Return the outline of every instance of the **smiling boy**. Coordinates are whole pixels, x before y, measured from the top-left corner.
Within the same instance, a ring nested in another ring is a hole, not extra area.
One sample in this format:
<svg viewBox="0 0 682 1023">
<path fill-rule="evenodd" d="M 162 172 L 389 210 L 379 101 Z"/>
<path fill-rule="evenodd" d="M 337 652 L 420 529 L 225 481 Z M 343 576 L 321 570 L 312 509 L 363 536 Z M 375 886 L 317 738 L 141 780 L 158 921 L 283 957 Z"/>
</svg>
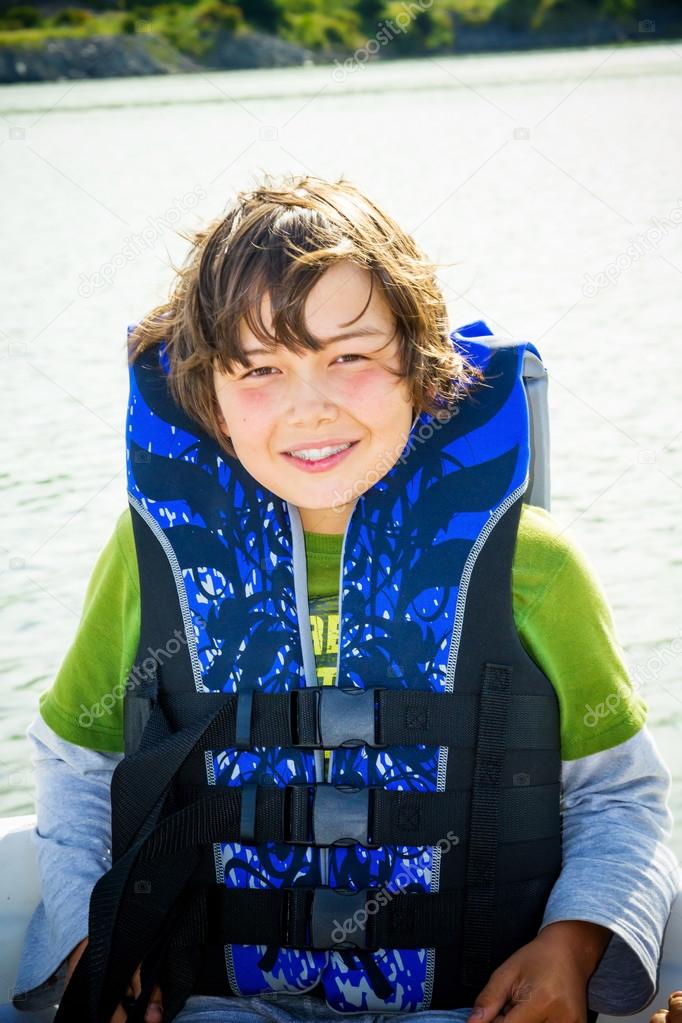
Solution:
<svg viewBox="0 0 682 1023">
<path fill-rule="evenodd" d="M 430 265 L 407 236 L 350 184 L 304 178 L 241 195 L 228 216 L 198 235 L 190 269 L 183 274 L 173 303 L 145 319 L 131 361 L 156 351 L 163 338 L 175 407 L 145 381 L 131 394 L 131 434 L 155 415 L 173 425 L 152 438 L 148 455 L 131 440 L 131 500 L 93 573 L 79 633 L 29 732 L 39 754 L 39 853 L 50 926 L 60 939 L 45 951 L 45 912 L 33 920 L 16 989 L 35 988 L 68 956 L 69 986 L 88 941 L 88 899 L 112 832 L 108 790 L 114 765 L 126 766 L 123 706 L 87 729 L 78 721 L 81 711 L 127 675 L 148 637 L 141 605 L 163 614 L 176 597 L 159 576 L 151 587 L 144 524 L 164 545 L 183 538 L 176 584 L 201 610 L 187 634 L 197 659 L 177 674 L 181 681 L 233 663 L 244 677 L 262 675 L 270 688 L 299 669 L 284 662 L 288 651 L 315 641 L 315 659 L 304 666 L 305 687 L 338 683 L 340 570 L 344 561 L 362 574 L 382 559 L 344 553 L 343 544 L 363 496 L 408 460 L 407 443 L 417 418 L 437 395 L 446 403 L 482 377 L 450 343 L 444 305 Z M 665 845 L 673 823 L 667 805 L 670 777 L 645 726 L 646 706 L 628 680 L 603 591 L 578 546 L 545 510 L 520 503 L 512 563 L 501 585 L 512 597 L 513 622 L 527 657 L 552 686 L 560 709 L 562 864 L 544 908 L 541 926 L 480 984 L 470 1005 L 448 1004 L 448 1020 L 465 1021 L 474 1005 L 483 1023 L 507 1013 L 508 1023 L 575 1023 L 599 1012 L 634 1013 L 653 996 L 662 932 L 676 887 L 674 858 Z M 326 960 L 315 953 L 287 963 L 277 944 L 247 963 L 237 941 L 220 996 L 189 996 L 177 1019 L 256 1021 L 281 1008 L 298 1019 L 320 1018 L 332 988 L 322 989 Z M 367 954 L 347 963 L 333 997 L 366 1023 L 382 1008 L 399 1019 L 408 972 Z M 295 556 L 292 573 L 308 607 L 288 601 L 288 574 L 266 576 L 265 597 L 279 592 L 291 632 L 285 648 L 269 647 L 278 613 L 259 597 L 256 572 L 285 569 L 300 524 L 307 579 Z M 237 761 L 228 750 L 213 758 L 210 770 L 239 785 L 245 770 L 272 768 L 272 760 L 256 758 L 251 747 Z M 133 490 L 160 469 L 149 485 L 175 495 L 178 469 L 194 474 L 187 513 L 167 497 L 142 502 Z M 587 699 L 604 702 L 614 691 L 620 698 L 608 720 L 587 725 Z M 529 858 L 543 843 L 529 838 L 534 822 L 527 812 L 517 824 Z M 158 985 L 151 992 L 146 1020 L 163 1018 L 165 991 Z M 252 845 L 247 864 L 262 879 L 275 867 Z M 216 489 L 207 468 L 207 436 L 220 445 Z M 216 515 L 222 544 L 208 543 L 197 524 Z M 88 831 L 74 827 L 86 796 L 93 811 Z M 245 605 L 211 603 L 228 591 L 246 599 Z M 420 1013 L 421 1023 L 441 1023 L 441 1006 Z M 233 847 L 222 865 L 226 880 L 241 854 Z M 242 574 L 242 563 L 265 537 L 267 545 Z M 129 999 L 141 993 L 139 967 L 127 988 Z M 324 775 L 315 782 L 331 780 L 329 750 L 323 750 Z M 523 918 L 526 906 L 521 898 L 507 916 Z M 377 754 L 376 769 L 390 773 L 393 765 Z M 415 624 L 408 614 L 399 626 L 406 636 Z M 411 507 L 406 520 L 419 526 L 419 508 Z M 214 693 L 235 692 L 223 677 Z M 274 764 L 289 781 L 289 761 Z M 115 1023 L 125 1020 L 124 1003 L 116 1007 Z M 160 503 L 163 516 L 152 522 L 150 510 Z M 221 477 L 229 463 L 240 476 Z M 341 952 L 327 962 L 340 970 Z M 471 755 L 465 743 L 454 761 Z M 410 557 L 410 543 L 394 556 Z M 159 673 L 173 678 L 172 662 Z"/>
<path fill-rule="evenodd" d="M 304 529 L 320 533 L 343 534 L 356 498 L 377 479 L 377 466 L 390 467 L 405 447 L 413 420 L 411 394 L 400 374 L 400 356 L 395 319 L 367 270 L 341 261 L 328 269 L 311 290 L 306 304 L 306 323 L 311 334 L 324 340 L 324 347 L 305 356 L 283 347 L 268 350 L 244 320 L 241 329 L 243 351 L 255 368 L 230 374 L 216 368 L 214 379 L 223 430 L 232 443 L 239 461 L 256 480 L 299 508 Z M 265 296 L 263 318 L 268 336 L 272 334 L 269 297 Z M 319 461 L 316 450 L 330 446 L 344 449 Z"/>
</svg>

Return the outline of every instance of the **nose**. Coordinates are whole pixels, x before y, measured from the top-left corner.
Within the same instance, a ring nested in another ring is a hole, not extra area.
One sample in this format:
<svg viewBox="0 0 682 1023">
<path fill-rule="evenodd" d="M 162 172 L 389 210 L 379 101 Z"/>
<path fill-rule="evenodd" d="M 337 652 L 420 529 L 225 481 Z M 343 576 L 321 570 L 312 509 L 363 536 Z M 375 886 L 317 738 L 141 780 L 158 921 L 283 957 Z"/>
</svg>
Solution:
<svg viewBox="0 0 682 1023">
<path fill-rule="evenodd" d="M 332 397 L 325 393 L 324 386 L 318 376 L 311 372 L 290 374 L 290 382 L 288 394 L 288 400 L 287 423 L 292 426 L 313 426 L 318 423 L 332 421 L 338 417 L 338 409 Z"/>
</svg>

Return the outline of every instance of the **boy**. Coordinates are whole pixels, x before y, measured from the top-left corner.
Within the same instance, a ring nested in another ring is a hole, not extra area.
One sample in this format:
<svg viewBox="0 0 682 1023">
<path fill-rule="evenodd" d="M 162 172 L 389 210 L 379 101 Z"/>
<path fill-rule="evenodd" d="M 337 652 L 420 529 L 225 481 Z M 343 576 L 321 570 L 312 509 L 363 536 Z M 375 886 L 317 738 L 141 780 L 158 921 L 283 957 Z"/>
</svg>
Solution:
<svg viewBox="0 0 682 1023">
<path fill-rule="evenodd" d="M 304 178 L 244 195 L 224 220 L 199 236 L 193 264 L 181 277 L 173 302 L 151 314 L 137 335 L 137 357 L 163 339 L 175 409 L 141 383 L 130 407 L 156 406 L 181 434 L 193 419 L 239 463 L 242 492 L 253 481 L 285 502 L 305 541 L 312 632 L 319 683 L 333 686 L 342 653 L 338 639 L 339 564 L 370 561 L 342 548 L 362 494 L 378 500 L 405 465 L 403 452 L 422 410 L 457 399 L 482 376 L 448 342 L 443 302 L 429 266 L 399 227 L 349 185 Z M 528 706 L 529 720 L 549 678 L 561 711 L 562 865 L 543 903 L 541 926 L 530 929 L 525 898 L 512 907 L 528 935 L 470 994 L 482 1023 L 511 1012 L 512 1023 L 585 1020 L 586 1010 L 632 1014 L 653 997 L 661 936 L 676 888 L 676 862 L 664 844 L 672 825 L 666 802 L 671 779 L 645 727 L 646 706 L 634 693 L 618 653 L 608 606 L 585 558 L 542 509 L 520 506 L 518 486 L 509 503 L 519 513 L 511 585 L 517 634 L 541 673 L 526 666 L 539 695 Z M 130 492 L 136 542 L 128 513 L 123 514 L 91 585 L 81 633 L 52 690 L 41 698 L 41 716 L 31 736 L 54 750 L 65 789 L 88 790 L 63 769 L 63 741 L 121 761 L 123 716 L 120 699 L 105 701 L 113 677 L 126 679 L 141 636 L 138 574 L 144 583 L 144 520 L 150 509 Z M 365 953 L 356 962 L 336 951 L 332 963 L 345 984 L 321 989 L 326 961 L 315 952 L 307 985 L 298 959 L 290 976 L 278 944 L 255 963 L 239 959 L 248 942 L 231 944 L 231 998 L 195 995 L 168 1011 L 165 986 L 147 987 L 146 1019 L 239 1019 L 283 1012 L 306 1018 L 323 1012 L 325 995 L 332 1011 L 384 1010 L 394 1018 L 420 1010 L 419 997 L 401 1000 L 398 988 L 412 979 L 418 956 L 408 970 Z M 207 615 L 195 623 L 206 674 L 222 663 L 207 643 L 215 635 L 235 643 L 227 664 L 262 655 L 277 611 L 258 617 L 259 638 L 244 646 L 232 616 Z M 103 758 L 90 827 L 69 842 L 80 850 L 89 845 L 91 875 L 107 843 L 106 765 Z M 221 580 L 205 568 L 223 549 L 193 559 L 180 579 L 209 609 Z M 39 820 L 38 832 L 58 846 L 70 824 L 68 803 L 58 787 L 41 800 L 39 774 L 39 815 L 55 814 L 53 835 Z M 338 764 L 359 772 L 367 766 L 336 748 L 315 763 L 315 779 L 339 781 Z M 77 960 L 89 952 L 82 891 L 75 947 L 61 940 L 58 955 L 70 952 L 68 997 Z M 517 826 L 529 856 L 546 841 L 548 872 L 557 848 L 554 830 L 532 842 L 527 812 Z M 17 990 L 25 991 L 46 976 L 40 963 L 31 973 L 29 947 L 41 937 L 30 932 Z M 62 863 L 43 870 L 44 886 L 64 884 L 69 872 Z M 154 447 L 134 466 L 133 485 L 158 463 Z M 229 783 L 243 763 L 225 756 L 212 759 Z M 472 844 L 465 831 L 443 858 L 444 869 Z M 550 749 L 542 762 L 548 784 L 535 786 L 538 796 L 553 798 Z M 103 633 L 103 613 L 113 637 L 92 663 L 92 648 Z M 228 560 L 221 587 L 233 589 L 241 566 Z M 259 538 L 248 530 L 232 552 L 241 558 Z M 446 1018 L 466 1020 L 472 1010 L 450 1002 Z M 137 998 L 143 985 L 139 968 L 131 979 L 128 998 Z M 183 525 L 169 509 L 166 538 Z M 64 904 L 50 921 L 64 934 Z M 344 855 L 330 849 L 329 859 L 340 873 Z M 39 843 L 43 866 L 57 851 Z M 400 632 L 410 633 L 415 617 L 405 613 Z M 459 945 L 474 944 L 475 919 Z M 517 769 L 514 786 L 536 781 Z M 423 527 L 416 507 L 403 521 Z M 589 712 L 602 703 L 610 708 L 606 719 Z M 198 500 L 206 474 L 187 492 Z M 427 978 L 416 978 L 428 1009 Z M 263 976 L 280 978 L 272 997 Z M 376 754 L 375 770 L 386 771 L 389 761 Z M 243 500 L 239 489 L 228 489 L 228 502 Z M 206 508 L 222 510 L 220 490 Z M 125 1020 L 125 999 L 111 1017 Z M 257 994 L 236 997 L 255 981 Z M 260 493 L 255 487 L 244 503 L 254 505 Z M 161 474 L 152 485 L 176 486 Z M 431 1008 L 433 1021 L 445 1016 L 443 1008 Z M 405 647 L 407 654 L 421 640 L 416 634 Z M 72 763 L 78 773 L 82 754 L 73 752 Z M 443 576 L 448 566 L 436 563 L 433 570 Z M 164 530 L 149 520 L 162 543 Z M 214 691 L 235 692 L 224 682 Z M 171 677 L 173 661 L 160 666 Z M 92 725 L 106 713 L 111 722 Z M 159 589 L 155 603 L 167 606 Z"/>
</svg>

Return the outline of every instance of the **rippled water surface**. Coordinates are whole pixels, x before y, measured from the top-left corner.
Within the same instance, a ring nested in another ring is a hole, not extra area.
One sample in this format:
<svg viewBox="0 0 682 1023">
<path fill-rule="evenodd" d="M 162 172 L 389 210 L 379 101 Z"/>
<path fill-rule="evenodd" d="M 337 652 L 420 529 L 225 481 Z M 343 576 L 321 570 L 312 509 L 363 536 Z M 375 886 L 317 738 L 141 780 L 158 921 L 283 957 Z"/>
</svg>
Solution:
<svg viewBox="0 0 682 1023">
<path fill-rule="evenodd" d="M 265 71 L 16 86 L 0 88 L 0 158 L 3 173 L 2 270 L 4 289 L 0 343 L 5 424 L 2 434 L 3 525 L 0 810 L 3 815 L 33 812 L 33 785 L 25 730 L 74 636 L 89 574 L 126 501 L 123 434 L 127 383 L 124 347 L 126 325 L 164 297 L 188 246 L 179 233 L 220 214 L 233 191 L 252 184 L 259 169 L 348 176 L 385 207 L 443 267 L 440 273 L 453 327 L 483 316 L 497 332 L 535 339 L 551 374 L 553 513 L 583 545 L 603 581 L 632 676 L 649 706 L 649 725 L 674 776 L 675 848 L 682 855 L 682 685 L 682 556 L 680 552 L 682 315 L 682 44 L 376 63 L 353 70 L 315 67 Z"/>
</svg>

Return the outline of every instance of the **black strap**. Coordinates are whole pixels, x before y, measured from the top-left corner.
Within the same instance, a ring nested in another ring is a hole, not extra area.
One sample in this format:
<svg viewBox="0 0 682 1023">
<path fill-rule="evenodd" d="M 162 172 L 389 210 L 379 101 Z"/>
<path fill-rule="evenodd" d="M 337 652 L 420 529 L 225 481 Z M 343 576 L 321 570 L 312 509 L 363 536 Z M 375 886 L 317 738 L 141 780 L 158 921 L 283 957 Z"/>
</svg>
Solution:
<svg viewBox="0 0 682 1023">
<path fill-rule="evenodd" d="M 187 727 L 211 710 L 223 708 L 223 712 L 201 740 L 199 751 L 240 747 L 245 741 L 244 725 L 237 743 L 237 707 L 243 708 L 244 722 L 250 720 L 250 746 L 294 748 L 327 749 L 364 744 L 378 749 L 395 745 L 474 746 L 479 703 L 476 694 L 441 693 L 392 688 L 345 689 L 337 686 L 305 688 L 274 694 L 252 689 L 238 694 L 159 691 L 159 700 L 173 730 Z M 557 709 L 554 695 L 514 693 L 510 700 L 510 747 L 528 750 L 542 747 L 538 738 L 548 734 Z"/>
<path fill-rule="evenodd" d="M 502 816 L 502 797 L 501 776 L 511 692 L 512 666 L 487 662 L 484 666 L 480 692 L 480 704 L 470 820 L 470 839 L 467 860 L 467 882 L 462 934 L 466 936 L 461 958 L 461 982 L 467 986 L 484 987 L 493 969 L 492 956 L 493 935 L 496 924 L 496 899 L 499 895 L 496 885 L 497 850 Z"/>
<path fill-rule="evenodd" d="M 161 705 L 155 702 L 144 730 L 139 748 L 136 752 L 124 757 L 114 770 L 111 783 L 111 804 L 115 812 L 112 818 L 112 859 L 114 863 L 138 839 L 151 832 L 161 815 L 161 811 L 175 775 L 204 736 L 213 730 L 221 730 L 220 723 L 225 714 L 225 705 L 215 703 L 204 706 L 204 713 L 194 719 L 181 729 L 172 730 Z"/>
<path fill-rule="evenodd" d="M 418 846 L 435 845 L 450 834 L 449 844 L 464 841 L 471 802 L 469 791 L 419 792 L 322 784 L 279 787 L 249 783 L 240 786 L 210 786 L 206 784 L 176 784 L 173 789 L 177 806 L 188 806 L 198 800 L 206 800 L 215 805 L 215 834 L 208 836 L 208 841 L 237 842 L 244 844 L 284 843 L 323 846 L 359 844 L 371 848 L 383 846 Z M 538 841 L 556 835 L 558 824 L 555 811 L 557 784 L 509 788 L 505 790 L 500 825 L 499 842 Z"/>
<path fill-rule="evenodd" d="M 272 944 L 299 949 L 380 948 L 424 948 L 462 945 L 458 919 L 464 897 L 462 888 L 434 893 L 390 883 L 384 886 L 356 891 L 319 886 L 315 888 L 237 889 L 215 884 L 196 888 L 195 898 L 208 907 L 200 916 L 201 928 L 191 939 L 214 944 Z M 546 884 L 546 877 L 520 881 L 497 886 L 504 902 L 510 904 Z"/>
<path fill-rule="evenodd" d="M 70 1023 L 76 1018 L 84 1023 L 100 1023 L 102 1017 L 109 1021 L 138 965 L 153 953 L 165 936 L 164 928 L 174 905 L 201 862 L 201 850 L 196 845 L 196 833 L 214 833 L 210 808 L 203 802 L 162 819 L 173 776 L 201 737 L 224 713 L 224 707 L 215 705 L 186 728 L 168 735 L 168 723 L 158 704 L 154 705 L 138 752 L 122 759 L 112 776 L 112 805 L 117 807 L 116 829 L 112 828 L 112 868 L 97 880 L 90 896 L 88 946 L 76 967 L 53 1022 Z"/>
<path fill-rule="evenodd" d="M 461 891 L 432 893 L 403 891 L 398 887 L 384 886 L 380 889 L 346 890 L 320 886 L 316 888 L 238 889 L 215 884 L 198 887 L 182 896 L 183 915 L 174 920 L 174 936 L 167 941 L 178 949 L 183 945 L 267 944 L 298 949 L 336 949 L 419 948 L 457 944 L 456 921 L 462 898 Z M 176 920 L 181 918 L 182 936 Z"/>
</svg>

